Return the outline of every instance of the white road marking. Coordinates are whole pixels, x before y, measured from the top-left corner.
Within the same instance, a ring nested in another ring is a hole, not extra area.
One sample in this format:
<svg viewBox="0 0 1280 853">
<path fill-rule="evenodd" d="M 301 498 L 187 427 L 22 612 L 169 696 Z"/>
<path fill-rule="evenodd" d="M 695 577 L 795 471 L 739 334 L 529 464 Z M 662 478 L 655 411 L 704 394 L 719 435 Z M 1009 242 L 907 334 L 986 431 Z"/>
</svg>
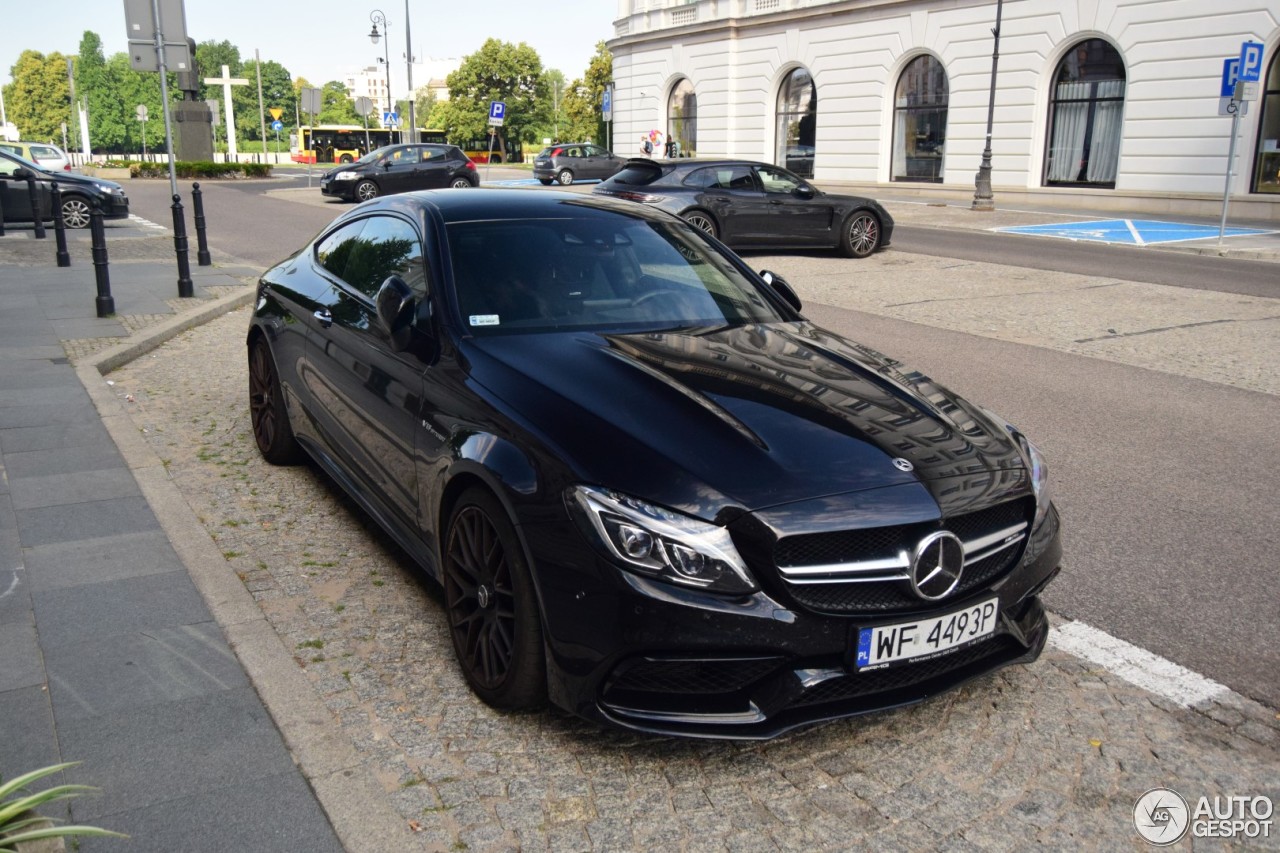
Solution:
<svg viewBox="0 0 1280 853">
<path fill-rule="evenodd" d="M 129 213 L 129 221 L 136 226 L 161 231 L 169 231 L 166 227 L 141 217 L 133 213 Z"/>
<path fill-rule="evenodd" d="M 1128 682 L 1184 707 L 1200 706 L 1229 694 L 1229 688 L 1175 663 L 1083 623 L 1072 621 L 1050 629 L 1048 641 L 1050 645 L 1098 665 Z"/>
<path fill-rule="evenodd" d="M 1146 244 L 1138 230 L 1130 219 L 1123 220 L 1136 245 L 1145 246 Z"/>
</svg>

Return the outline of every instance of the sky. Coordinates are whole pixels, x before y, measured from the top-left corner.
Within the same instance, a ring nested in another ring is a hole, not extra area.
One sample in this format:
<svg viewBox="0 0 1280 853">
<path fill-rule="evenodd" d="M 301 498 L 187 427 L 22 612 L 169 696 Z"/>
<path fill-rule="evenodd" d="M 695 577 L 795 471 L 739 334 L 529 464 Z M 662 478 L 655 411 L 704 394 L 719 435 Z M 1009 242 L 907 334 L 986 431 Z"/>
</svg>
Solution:
<svg viewBox="0 0 1280 853">
<path fill-rule="evenodd" d="M 369 39 L 371 11 L 381 10 L 388 22 L 393 94 L 406 91 L 405 0 L 311 0 L 285 3 L 280 0 L 185 0 L 187 32 L 197 42 L 226 40 L 239 48 L 242 60 L 253 59 L 255 47 L 264 61 L 274 60 L 316 85 L 343 77 L 346 71 L 374 65 L 384 52 L 384 42 L 374 46 Z M 416 64 L 414 82 L 417 87 L 427 83 L 427 60 L 461 58 L 476 51 L 488 37 L 514 43 L 525 42 L 540 54 L 544 68 L 560 69 L 568 82 L 583 75 L 598 42 L 612 37 L 616 0 L 578 0 L 548 5 L 528 0 L 487 0 L 481 5 L 463 0 L 408 0 L 408 14 Z M 126 50 L 127 38 L 123 0 L 62 0 L 42 12 L 38 6 L 21 15 L 8 15 L 0 31 L 0 83 L 9 84 L 14 63 L 25 49 L 76 55 L 84 30 L 98 33 L 106 56 Z M 200 69 L 203 76 L 218 76 L 221 69 Z"/>
</svg>

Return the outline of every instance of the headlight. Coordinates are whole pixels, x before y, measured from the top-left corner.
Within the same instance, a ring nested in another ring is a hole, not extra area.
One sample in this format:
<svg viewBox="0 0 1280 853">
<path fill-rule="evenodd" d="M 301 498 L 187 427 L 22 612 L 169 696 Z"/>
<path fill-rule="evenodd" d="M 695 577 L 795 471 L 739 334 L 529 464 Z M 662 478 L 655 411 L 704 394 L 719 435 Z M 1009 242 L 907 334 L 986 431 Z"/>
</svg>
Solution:
<svg viewBox="0 0 1280 853">
<path fill-rule="evenodd" d="M 112 194 L 116 191 L 114 188 L 108 185 L 95 183 L 95 185 L 98 189 L 107 194 Z"/>
<path fill-rule="evenodd" d="M 758 589 L 725 529 L 615 492 L 586 486 L 576 486 L 567 493 L 571 511 L 579 508 L 581 513 L 573 513 L 587 530 L 624 568 L 649 577 L 685 586 L 723 593 L 749 593 Z"/>
<path fill-rule="evenodd" d="M 1036 512 L 1033 528 L 1038 527 L 1048 513 L 1051 501 L 1051 497 L 1048 476 L 1048 466 L 1042 454 L 1034 444 L 1019 432 L 1014 432 L 1029 467 L 1036 501 Z"/>
<path fill-rule="evenodd" d="M 332 180 L 338 181 L 353 180 L 357 179 L 359 176 L 357 172 L 348 170 L 339 172 L 334 175 Z"/>
</svg>

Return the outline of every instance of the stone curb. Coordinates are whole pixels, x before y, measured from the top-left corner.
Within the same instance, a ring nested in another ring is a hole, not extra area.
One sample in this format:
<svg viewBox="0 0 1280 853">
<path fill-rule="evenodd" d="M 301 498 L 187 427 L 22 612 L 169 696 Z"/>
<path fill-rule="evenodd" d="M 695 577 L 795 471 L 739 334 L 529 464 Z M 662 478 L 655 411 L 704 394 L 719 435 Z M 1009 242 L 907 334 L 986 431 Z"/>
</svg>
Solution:
<svg viewBox="0 0 1280 853">
<path fill-rule="evenodd" d="M 310 785 L 339 839 L 348 850 L 378 853 L 412 845 L 410 830 L 391 806 L 381 785 L 367 768 L 347 735 L 343 732 L 249 592 L 237 578 L 157 456 L 102 376 L 154 349 L 179 334 L 252 302 L 256 289 L 247 286 L 245 293 L 231 293 L 161 323 L 85 360 L 75 370 L 148 503 L 282 735 L 292 757 Z"/>
</svg>

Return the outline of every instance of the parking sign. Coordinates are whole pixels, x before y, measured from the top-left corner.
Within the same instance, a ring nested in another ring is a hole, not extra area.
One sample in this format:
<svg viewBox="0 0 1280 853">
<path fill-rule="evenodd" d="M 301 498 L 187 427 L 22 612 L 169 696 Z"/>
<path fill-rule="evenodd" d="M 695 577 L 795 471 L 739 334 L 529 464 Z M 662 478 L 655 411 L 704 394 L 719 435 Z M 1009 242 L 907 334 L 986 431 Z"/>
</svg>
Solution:
<svg viewBox="0 0 1280 853">
<path fill-rule="evenodd" d="M 1256 42 L 1244 42 L 1241 47 L 1241 51 L 1238 59 L 1239 65 L 1238 78 L 1240 82 L 1258 82 L 1261 78 L 1262 64 L 1264 45 Z"/>
<path fill-rule="evenodd" d="M 492 126 L 502 126 L 504 122 L 506 106 L 504 102 L 498 101 L 491 101 L 490 106 L 488 123 Z"/>
</svg>

